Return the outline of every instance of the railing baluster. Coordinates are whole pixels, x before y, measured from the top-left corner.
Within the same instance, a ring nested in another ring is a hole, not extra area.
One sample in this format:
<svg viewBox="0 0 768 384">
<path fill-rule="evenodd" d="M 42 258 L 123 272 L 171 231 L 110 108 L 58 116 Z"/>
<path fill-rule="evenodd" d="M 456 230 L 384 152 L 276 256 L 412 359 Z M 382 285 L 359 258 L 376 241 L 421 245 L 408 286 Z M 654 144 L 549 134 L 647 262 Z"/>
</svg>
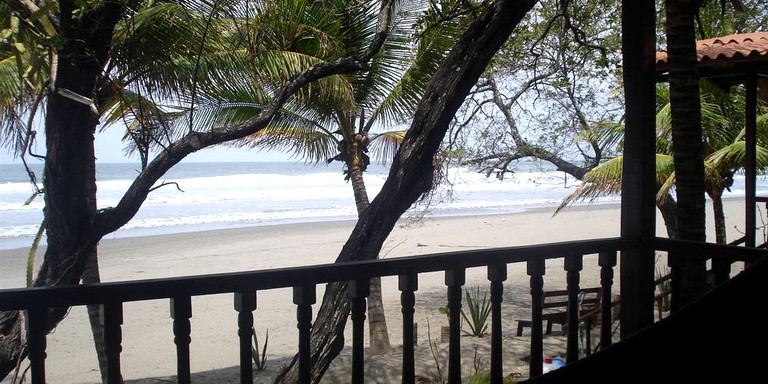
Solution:
<svg viewBox="0 0 768 384">
<path fill-rule="evenodd" d="M 123 323 L 123 310 L 121 302 L 111 302 L 102 305 L 100 310 L 101 322 L 104 327 L 104 338 L 107 363 L 107 382 L 111 384 L 122 384 L 120 355 L 122 350 L 121 341 L 122 343 L 122 333 L 121 326 Z"/>
<path fill-rule="evenodd" d="M 601 280 L 601 320 L 600 343 L 600 349 L 604 349 L 613 344 L 612 343 L 613 302 L 612 288 L 614 273 L 613 269 L 617 263 L 617 255 L 616 251 L 600 252 L 598 263 L 601 268 L 600 274 Z"/>
<path fill-rule="evenodd" d="M 364 382 L 364 329 L 366 314 L 366 299 L 370 294 L 370 281 L 366 279 L 364 280 L 355 280 L 349 282 L 348 295 L 351 300 L 351 319 L 353 323 L 352 369 L 352 383 L 361 384 Z"/>
<path fill-rule="evenodd" d="M 669 251 L 667 257 L 668 258 L 667 262 L 670 269 L 670 310 L 673 314 L 680 308 L 681 304 L 680 298 L 681 294 L 681 276 L 682 256 L 680 252 L 676 250 L 674 251 Z"/>
<path fill-rule="evenodd" d="M 28 357 L 30 361 L 31 375 L 31 384 L 45 384 L 46 380 L 45 375 L 46 341 L 47 327 L 47 308 L 40 306 L 32 305 L 25 312 L 25 316 L 27 331 L 27 340 L 29 352 Z"/>
<path fill-rule="evenodd" d="M 403 326 L 403 333 L 402 384 L 415 384 L 415 378 L 414 329 L 414 318 L 415 296 L 414 292 L 418 289 L 418 274 L 405 274 L 399 276 L 399 280 L 398 285 L 401 292 L 401 306 Z"/>
<path fill-rule="evenodd" d="M 171 316 L 173 320 L 174 341 L 177 351 L 177 371 L 178 383 L 183 384 L 189 384 L 191 380 L 190 355 L 191 331 L 190 318 L 192 317 L 191 308 L 191 296 L 180 296 L 171 298 Z"/>
<path fill-rule="evenodd" d="M 252 356 L 253 318 L 253 311 L 257 308 L 256 293 L 251 293 L 235 292 L 234 299 L 234 308 L 238 313 L 238 329 L 240 356 L 240 382 L 243 384 L 253 384 L 253 360 Z"/>
<path fill-rule="evenodd" d="M 582 255 L 569 255 L 565 257 L 564 266 L 566 273 L 568 296 L 567 321 L 568 327 L 567 332 L 566 363 L 571 363 L 577 361 L 579 357 L 579 327 L 580 307 L 579 302 L 580 284 L 580 272 L 583 267 Z"/>
<path fill-rule="evenodd" d="M 491 383 L 502 383 L 503 379 L 502 338 L 501 305 L 503 298 L 503 283 L 507 278 L 507 264 L 496 264 L 488 266 L 487 276 L 490 282 L 491 322 Z"/>
<path fill-rule="evenodd" d="M 448 298 L 449 320 L 450 331 L 449 342 L 449 361 L 448 384 L 459 384 L 461 381 L 461 357 L 460 334 L 461 319 L 460 315 L 462 296 L 462 288 L 465 283 L 465 268 L 446 270 L 445 277 L 445 283 L 448 287 Z"/>
<path fill-rule="evenodd" d="M 542 257 L 541 259 L 531 259 L 527 261 L 527 273 L 530 277 L 531 300 L 531 337 L 529 371 L 529 377 L 541 375 L 543 371 L 543 328 L 542 324 L 543 320 L 543 277 L 545 273 L 545 261 Z"/>
<path fill-rule="evenodd" d="M 316 286 L 314 285 L 296 286 L 293 289 L 293 301 L 297 306 L 297 327 L 299 331 L 299 383 L 308 384 L 311 382 L 310 338 L 312 315 L 312 306 L 316 300 Z"/>
<path fill-rule="evenodd" d="M 731 262 L 725 258 L 716 256 L 712 258 L 712 270 L 714 278 L 714 282 L 716 286 L 717 286 L 729 280 L 730 276 L 731 268 Z"/>
</svg>

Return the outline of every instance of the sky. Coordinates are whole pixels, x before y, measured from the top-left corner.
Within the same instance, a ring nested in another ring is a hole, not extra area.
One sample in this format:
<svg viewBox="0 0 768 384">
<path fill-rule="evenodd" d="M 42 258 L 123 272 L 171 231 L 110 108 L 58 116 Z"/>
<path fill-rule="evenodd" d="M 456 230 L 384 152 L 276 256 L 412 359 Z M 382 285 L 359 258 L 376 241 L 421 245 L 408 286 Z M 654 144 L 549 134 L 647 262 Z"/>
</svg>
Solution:
<svg viewBox="0 0 768 384">
<path fill-rule="evenodd" d="M 297 161 L 285 154 L 273 151 L 259 151 L 248 149 L 220 147 L 204 149 L 185 157 L 184 162 L 240 162 L 263 161 Z M 121 141 L 122 132 L 118 129 L 110 129 L 96 134 L 95 144 L 97 163 L 139 162 L 138 156 L 126 157 L 123 150 L 124 145 Z M 20 160 L 14 159 L 6 148 L 0 148 L 0 164 L 21 164 Z M 40 138 L 44 139 L 44 135 L 38 135 L 37 143 L 33 149 L 33 153 L 44 154 L 45 150 L 45 144 Z"/>
</svg>

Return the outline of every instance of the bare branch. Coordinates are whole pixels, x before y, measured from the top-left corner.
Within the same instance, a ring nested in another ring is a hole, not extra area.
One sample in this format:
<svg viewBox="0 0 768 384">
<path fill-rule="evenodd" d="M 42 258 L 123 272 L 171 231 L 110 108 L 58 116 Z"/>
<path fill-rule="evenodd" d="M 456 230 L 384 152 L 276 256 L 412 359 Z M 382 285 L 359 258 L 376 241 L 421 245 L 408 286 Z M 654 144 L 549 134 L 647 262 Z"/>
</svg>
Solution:
<svg viewBox="0 0 768 384">
<path fill-rule="evenodd" d="M 151 192 L 165 186 L 172 185 L 176 186 L 176 189 L 181 192 L 185 192 L 186 191 L 182 190 L 177 182 L 162 182 L 162 183 L 149 189 L 149 192 Z"/>
</svg>

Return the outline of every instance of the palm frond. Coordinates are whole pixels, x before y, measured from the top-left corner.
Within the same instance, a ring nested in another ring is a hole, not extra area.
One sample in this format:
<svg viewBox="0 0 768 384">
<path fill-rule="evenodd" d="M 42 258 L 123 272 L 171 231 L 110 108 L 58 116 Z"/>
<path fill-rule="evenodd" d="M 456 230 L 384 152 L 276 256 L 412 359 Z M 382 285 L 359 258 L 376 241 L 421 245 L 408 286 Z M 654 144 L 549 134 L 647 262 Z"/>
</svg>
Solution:
<svg viewBox="0 0 768 384">
<path fill-rule="evenodd" d="M 576 202 L 583 201 L 591 203 L 602 197 L 617 196 L 621 194 L 623 171 L 623 157 L 620 156 L 607 161 L 590 170 L 584 177 L 581 185 L 562 201 L 559 207 L 556 209 L 555 214 L 559 213 L 564 208 Z M 670 176 L 674 171 L 672 156 L 663 154 L 656 154 L 656 175 L 655 175 L 657 187 L 668 181 Z"/>
<path fill-rule="evenodd" d="M 574 143 L 581 141 L 596 142 L 601 148 L 613 148 L 619 146 L 623 140 L 625 134 L 623 125 L 615 122 L 607 121 L 597 121 L 591 125 L 590 129 L 585 129 L 579 132 L 573 139 Z"/>
<path fill-rule="evenodd" d="M 386 164 L 393 159 L 393 158 L 404 138 L 406 130 L 400 130 L 398 131 L 391 131 L 379 133 L 372 136 L 368 147 L 371 153 L 373 160 L 382 164 Z"/>
<path fill-rule="evenodd" d="M 50 74 L 50 58 L 53 54 L 53 42 L 57 33 L 47 18 L 48 11 L 55 9 L 55 5 L 47 5 L 33 12 L 37 6 L 32 3 L 27 4 L 32 15 L 27 17 L 18 13 L 9 2 L 1 2 L 0 7 L 0 31 L 2 35 L 0 42 L 0 146 L 11 148 L 14 154 L 20 154 L 27 141 L 27 129 L 33 125 L 32 121 L 37 117 L 45 100 Z"/>
<path fill-rule="evenodd" d="M 556 214 L 569 205 L 579 201 L 586 201 L 590 204 L 599 198 L 609 196 L 620 194 L 621 192 L 623 165 L 623 157 L 616 157 L 601 164 L 589 171 L 584 177 L 582 182 L 576 190 L 564 199 L 554 213 Z"/>
<path fill-rule="evenodd" d="M 445 22 L 417 38 L 414 45 L 413 27 L 424 14 L 424 10 L 416 2 L 400 12 L 387 44 L 375 59 L 375 63 L 382 63 L 368 73 L 369 78 L 358 91 L 357 100 L 372 111 L 369 126 L 375 122 L 382 125 L 398 124 L 407 121 L 413 113 L 430 78 L 455 41 L 459 28 L 455 22 Z"/>
<path fill-rule="evenodd" d="M 707 157 L 705 161 L 712 164 L 717 170 L 735 170 L 742 169 L 746 163 L 746 141 L 740 140 L 714 152 Z M 764 170 L 768 169 L 768 149 L 762 146 L 756 146 L 756 160 L 757 166 L 760 170 Z"/>
<path fill-rule="evenodd" d="M 308 162 L 317 163 L 331 158 L 335 155 L 338 142 L 330 132 L 319 130 L 312 126 L 293 124 L 271 124 L 264 129 L 249 137 L 240 143 L 258 150 L 273 150 L 288 153 L 293 157 L 303 159 Z"/>
</svg>

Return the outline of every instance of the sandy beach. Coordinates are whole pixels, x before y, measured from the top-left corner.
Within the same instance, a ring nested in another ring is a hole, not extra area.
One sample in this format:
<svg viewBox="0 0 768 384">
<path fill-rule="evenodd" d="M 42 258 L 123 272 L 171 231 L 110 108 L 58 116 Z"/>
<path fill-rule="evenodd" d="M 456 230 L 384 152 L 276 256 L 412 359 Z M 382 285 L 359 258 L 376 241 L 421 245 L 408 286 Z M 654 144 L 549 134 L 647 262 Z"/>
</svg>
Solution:
<svg viewBox="0 0 768 384">
<path fill-rule="evenodd" d="M 99 247 L 102 281 L 118 281 L 229 272 L 328 263 L 334 260 L 354 225 L 351 221 L 269 226 L 131 238 L 104 238 Z M 553 208 L 503 215 L 427 218 L 414 223 L 404 219 L 388 237 L 381 256 L 387 258 L 461 250 L 619 236 L 620 211 L 615 204 L 571 208 L 553 217 Z M 124 305 L 122 368 L 126 384 L 174 382 L 175 354 L 168 300 L 128 303 Z M 237 382 L 237 323 L 232 294 L 193 298 L 191 366 L 197 383 Z M 47 376 L 50 383 L 98 383 L 100 379 L 85 308 L 73 308 L 67 317 L 48 338 Z M 290 303 L 290 288 L 258 293 L 255 327 L 260 343 L 269 332 L 266 370 L 255 372 L 255 382 L 271 382 L 281 365 L 294 355 L 297 343 L 295 308 Z M 448 321 L 437 309 L 446 303 L 442 273 L 420 275 L 416 314 L 418 326 L 417 374 L 435 377 L 437 364 L 430 351 L 428 340 L 436 340 L 443 358 L 447 344 L 439 344 L 439 327 Z M 509 352 L 504 372 L 528 372 L 525 361 L 528 339 L 514 337 L 514 319 L 527 317 L 530 306 L 525 265 L 509 265 L 504 300 L 505 351 Z M 401 344 L 399 293 L 395 279 L 385 278 L 383 282 L 384 302 L 393 352 L 384 358 L 373 358 L 377 363 L 366 368 L 377 382 L 400 381 L 398 351 Z M 24 286 L 26 249 L 0 250 L 0 289 Z M 738 238 L 743 227 L 743 201 L 734 199 L 726 202 L 729 240 Z M 464 374 L 472 373 L 474 348 L 480 357 L 488 350 L 489 338 L 464 337 Z M 329 383 L 349 382 L 345 375 L 349 360 L 348 347 L 323 379 Z M 548 266 L 544 289 L 565 288 L 564 274 L 561 263 Z M 599 278 L 596 258 L 588 257 L 584 263 L 582 286 L 597 286 Z M 562 335 L 554 335 L 545 340 L 545 353 L 556 355 L 564 352 Z M 487 285 L 484 269 L 467 271 L 467 286 Z M 666 235 L 660 215 L 657 220 L 658 236 Z M 708 238 L 714 239 L 710 218 Z"/>
</svg>

